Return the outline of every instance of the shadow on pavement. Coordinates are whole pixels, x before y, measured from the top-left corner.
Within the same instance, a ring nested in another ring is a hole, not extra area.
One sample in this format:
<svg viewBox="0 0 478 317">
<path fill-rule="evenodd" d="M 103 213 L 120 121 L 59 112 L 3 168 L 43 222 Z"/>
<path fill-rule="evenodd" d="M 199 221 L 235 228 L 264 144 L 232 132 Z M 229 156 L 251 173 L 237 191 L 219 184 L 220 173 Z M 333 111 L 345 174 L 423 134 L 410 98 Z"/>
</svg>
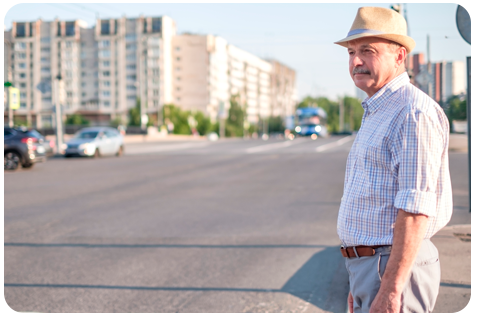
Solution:
<svg viewBox="0 0 478 317">
<path fill-rule="evenodd" d="M 132 290 L 171 291 L 194 291 L 241 292 L 254 292 L 287 293 L 297 297 L 325 311 L 343 313 L 346 309 L 345 305 L 348 292 L 348 275 L 338 246 L 329 247 L 320 245 L 224 245 L 103 245 L 77 244 L 43 244 L 21 243 L 5 243 L 4 246 L 49 247 L 127 247 L 137 247 L 202 248 L 325 248 L 316 253 L 287 281 L 281 289 L 236 288 L 200 287 L 160 287 L 138 286 L 104 285 L 58 284 L 5 283 L 4 287 L 62 288 L 103 289 Z"/>
</svg>

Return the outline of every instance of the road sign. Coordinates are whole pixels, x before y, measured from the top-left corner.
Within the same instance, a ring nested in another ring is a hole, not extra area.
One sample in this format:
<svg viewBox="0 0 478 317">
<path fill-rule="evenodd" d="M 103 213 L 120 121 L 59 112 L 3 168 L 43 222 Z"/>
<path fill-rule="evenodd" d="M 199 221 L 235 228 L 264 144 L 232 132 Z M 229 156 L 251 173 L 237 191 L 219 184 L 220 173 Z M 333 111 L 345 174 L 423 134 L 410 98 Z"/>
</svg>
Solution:
<svg viewBox="0 0 478 317">
<path fill-rule="evenodd" d="M 51 88 L 51 83 L 48 81 L 42 81 L 35 87 L 43 93 L 50 92 L 51 92 L 52 86 Z"/>
<path fill-rule="evenodd" d="M 422 70 L 415 78 L 415 81 L 422 87 L 426 87 L 433 79 L 431 74 L 429 74 L 426 70 Z"/>
<path fill-rule="evenodd" d="M 19 109 L 20 105 L 19 95 L 20 93 L 18 88 L 10 87 L 9 88 L 9 107 L 14 110 Z"/>
<path fill-rule="evenodd" d="M 456 23 L 460 34 L 465 41 L 469 44 L 471 44 L 471 21 L 470 16 L 466 9 L 459 5 L 458 5 L 456 13 Z"/>
</svg>

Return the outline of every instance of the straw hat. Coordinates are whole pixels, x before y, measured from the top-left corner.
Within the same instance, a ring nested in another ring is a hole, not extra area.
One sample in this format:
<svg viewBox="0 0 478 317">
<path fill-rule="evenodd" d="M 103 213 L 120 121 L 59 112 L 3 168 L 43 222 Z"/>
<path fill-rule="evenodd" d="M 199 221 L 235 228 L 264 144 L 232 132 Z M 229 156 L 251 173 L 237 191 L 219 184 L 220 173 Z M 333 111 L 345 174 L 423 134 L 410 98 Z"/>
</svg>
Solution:
<svg viewBox="0 0 478 317">
<path fill-rule="evenodd" d="M 409 54 L 415 46 L 415 42 L 411 37 L 407 36 L 407 26 L 406 21 L 402 15 L 395 11 L 390 9 L 378 7 L 362 7 L 358 9 L 357 14 L 347 37 L 334 43 L 348 48 L 347 42 L 356 39 L 366 37 L 377 37 L 386 39 L 397 43 L 404 46 Z"/>
</svg>

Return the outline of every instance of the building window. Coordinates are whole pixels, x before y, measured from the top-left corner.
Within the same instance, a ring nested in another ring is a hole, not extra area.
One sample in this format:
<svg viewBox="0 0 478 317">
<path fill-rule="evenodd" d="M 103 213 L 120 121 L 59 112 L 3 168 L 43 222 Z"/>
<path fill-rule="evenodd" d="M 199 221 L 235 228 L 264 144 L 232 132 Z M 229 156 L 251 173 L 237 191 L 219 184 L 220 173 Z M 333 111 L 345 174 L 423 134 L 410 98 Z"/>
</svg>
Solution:
<svg viewBox="0 0 478 317">
<path fill-rule="evenodd" d="M 176 51 L 180 51 L 180 47 L 176 47 Z"/>
<path fill-rule="evenodd" d="M 70 41 L 66 41 L 65 44 L 66 49 L 67 48 L 71 48 L 72 46 L 72 42 Z"/>
<path fill-rule="evenodd" d="M 110 87 L 110 81 L 103 81 L 103 86 L 106 87 Z"/>
<path fill-rule="evenodd" d="M 27 93 L 25 92 L 20 92 L 20 99 L 24 99 L 27 98 Z"/>
<path fill-rule="evenodd" d="M 110 72 L 108 71 L 103 71 L 103 76 L 105 77 L 109 77 L 110 76 Z"/>
<path fill-rule="evenodd" d="M 126 49 L 128 50 L 132 50 L 137 48 L 136 45 L 137 44 L 126 44 Z"/>
<path fill-rule="evenodd" d="M 161 32 L 161 19 L 159 18 L 153 18 L 152 21 L 152 32 Z"/>
<path fill-rule="evenodd" d="M 26 107 L 26 103 L 25 102 L 21 102 L 20 104 L 20 108 L 25 109 Z"/>
<path fill-rule="evenodd" d="M 41 70 L 43 72 L 50 72 L 50 67 L 42 67 Z"/>
<path fill-rule="evenodd" d="M 69 91 L 68 93 L 67 91 L 67 98 L 72 98 L 73 97 L 73 93 Z"/>
<path fill-rule="evenodd" d="M 21 78 L 26 78 L 26 74 L 24 73 L 20 73 L 19 76 Z"/>
<path fill-rule="evenodd" d="M 50 52 L 50 48 L 48 47 L 42 47 L 41 50 L 41 52 L 45 52 L 46 53 Z"/>
<path fill-rule="evenodd" d="M 15 49 L 19 50 L 20 49 L 26 49 L 26 43 L 22 42 L 17 42 L 19 43 L 15 43 Z"/>
<path fill-rule="evenodd" d="M 125 39 L 128 41 L 132 41 L 136 40 L 136 34 L 126 34 Z"/>
<path fill-rule="evenodd" d="M 179 57 L 177 57 L 176 60 L 179 61 L 182 59 Z"/>
<path fill-rule="evenodd" d="M 81 76 L 84 77 L 86 76 L 86 72 L 81 72 Z"/>
<path fill-rule="evenodd" d="M 134 64 L 129 64 L 131 65 L 127 65 L 126 68 L 130 70 L 136 70 L 136 65 Z"/>
<path fill-rule="evenodd" d="M 128 98 L 126 99 L 131 100 L 136 100 L 136 96 L 134 95 L 130 95 L 126 97 Z"/>
<path fill-rule="evenodd" d="M 16 26 L 16 37 L 25 37 L 25 23 L 17 23 Z"/>
<path fill-rule="evenodd" d="M 153 96 L 158 96 L 159 94 L 159 90 L 158 89 L 154 89 L 153 92 Z"/>
<path fill-rule="evenodd" d="M 136 54 L 128 54 L 126 57 L 127 60 L 136 60 Z"/>
<path fill-rule="evenodd" d="M 110 92 L 108 91 L 102 91 L 102 96 L 105 97 L 110 97 Z"/>
<path fill-rule="evenodd" d="M 110 50 L 101 50 L 100 53 L 100 57 L 110 57 L 111 53 Z"/>
<path fill-rule="evenodd" d="M 26 63 L 19 63 L 18 66 L 18 68 L 22 69 L 26 68 Z"/>
<path fill-rule="evenodd" d="M 104 67 L 109 67 L 110 65 L 110 61 L 104 61 L 102 62 L 103 66 Z"/>
<path fill-rule="evenodd" d="M 26 57 L 26 53 L 17 53 L 17 58 L 20 59 L 25 59 Z"/>
<path fill-rule="evenodd" d="M 82 92 L 82 97 L 85 97 L 86 96 L 86 92 Z"/>
<path fill-rule="evenodd" d="M 102 20 L 101 23 L 101 34 L 104 35 L 110 34 L 110 25 L 109 20 Z"/>
<path fill-rule="evenodd" d="M 136 90 L 136 87 L 133 85 L 128 85 L 126 86 L 127 90 Z"/>
<path fill-rule="evenodd" d="M 41 60 L 41 62 L 49 62 L 49 58 L 47 57 L 42 57 Z"/>
<path fill-rule="evenodd" d="M 136 75 L 128 75 L 125 77 L 129 80 L 136 80 Z"/>
<path fill-rule="evenodd" d="M 65 25 L 65 30 L 66 36 L 74 36 L 75 34 L 75 22 L 66 22 Z"/>
<path fill-rule="evenodd" d="M 110 107 L 110 101 L 103 101 L 103 105 L 106 107 Z"/>
<path fill-rule="evenodd" d="M 82 82 L 81 85 L 81 87 L 86 87 L 86 82 Z"/>
<path fill-rule="evenodd" d="M 101 47 L 104 47 L 105 48 L 110 46 L 110 41 L 108 40 L 102 40 L 101 43 Z"/>
</svg>

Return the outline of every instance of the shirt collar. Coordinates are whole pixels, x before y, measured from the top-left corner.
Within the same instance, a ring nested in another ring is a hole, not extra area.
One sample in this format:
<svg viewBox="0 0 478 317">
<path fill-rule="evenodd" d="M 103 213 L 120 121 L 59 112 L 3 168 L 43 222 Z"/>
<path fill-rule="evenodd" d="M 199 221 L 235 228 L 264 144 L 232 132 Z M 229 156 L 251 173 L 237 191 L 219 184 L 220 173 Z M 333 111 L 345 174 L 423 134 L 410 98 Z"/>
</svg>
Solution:
<svg viewBox="0 0 478 317">
<path fill-rule="evenodd" d="M 409 83 L 410 81 L 408 74 L 404 72 L 399 75 L 392 80 L 386 84 L 378 91 L 374 95 L 363 100 L 362 105 L 365 110 L 369 109 L 368 110 L 369 114 L 375 112 L 384 102 L 388 98 L 395 92 L 400 88 Z"/>
</svg>

